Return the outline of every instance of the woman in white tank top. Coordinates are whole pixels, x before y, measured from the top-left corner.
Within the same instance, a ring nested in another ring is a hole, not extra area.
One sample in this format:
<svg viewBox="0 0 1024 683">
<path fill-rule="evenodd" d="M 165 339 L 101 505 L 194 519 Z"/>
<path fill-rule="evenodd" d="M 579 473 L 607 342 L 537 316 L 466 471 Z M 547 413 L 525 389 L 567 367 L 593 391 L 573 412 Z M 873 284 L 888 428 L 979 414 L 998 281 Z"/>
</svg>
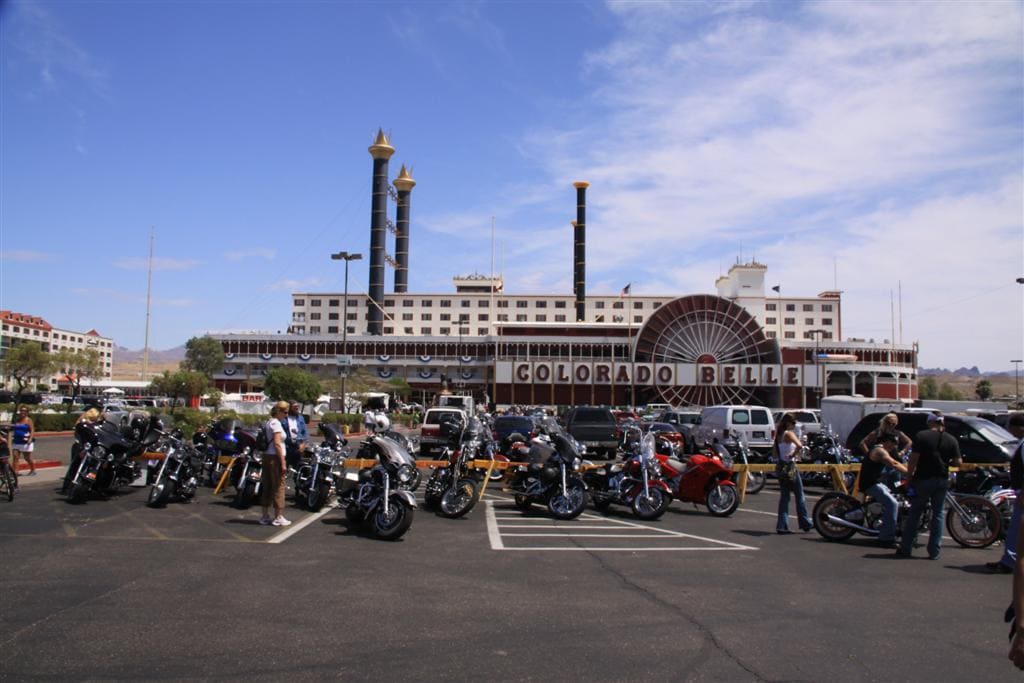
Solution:
<svg viewBox="0 0 1024 683">
<path fill-rule="evenodd" d="M 788 465 L 797 463 L 802 445 L 795 432 L 795 417 L 787 412 L 779 421 L 774 448 L 778 461 L 776 472 L 780 487 L 780 495 L 776 530 L 778 534 L 790 534 L 788 522 L 788 509 L 791 492 L 795 498 L 797 514 L 800 529 L 806 533 L 814 526 L 807 511 L 802 481 L 797 471 Z"/>
</svg>

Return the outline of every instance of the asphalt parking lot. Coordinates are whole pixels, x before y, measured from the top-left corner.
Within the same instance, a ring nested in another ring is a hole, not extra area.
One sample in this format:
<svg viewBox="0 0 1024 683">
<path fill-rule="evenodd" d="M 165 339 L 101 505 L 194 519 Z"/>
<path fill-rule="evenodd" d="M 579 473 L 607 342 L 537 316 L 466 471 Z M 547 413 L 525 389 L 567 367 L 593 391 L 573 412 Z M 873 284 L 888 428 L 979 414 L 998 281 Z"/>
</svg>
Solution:
<svg viewBox="0 0 1024 683">
<path fill-rule="evenodd" d="M 0 615 L 0 679 L 50 678 L 191 679 L 199 678 L 477 680 L 880 680 L 1002 680 L 1013 674 L 1001 615 L 1010 597 L 1010 577 L 987 575 L 983 563 L 998 558 L 1000 547 L 968 551 L 946 540 L 940 561 L 900 560 L 864 541 L 830 545 L 813 533 L 776 536 L 773 517 L 778 498 L 772 486 L 748 500 L 732 517 L 721 519 L 679 502 L 658 522 L 639 522 L 623 509 L 558 523 L 541 512 L 519 513 L 495 485 L 467 518 L 449 521 L 419 509 L 410 533 L 397 543 L 379 542 L 350 527 L 338 510 L 315 514 L 289 509 L 294 525 L 284 529 L 258 526 L 259 509 L 237 510 L 205 488 L 194 503 L 152 510 L 144 505 L 146 489 L 129 489 L 112 499 L 71 506 L 60 497 L 53 482 L 27 480 L 14 503 L 0 502 L 0 554 L 4 557 Z"/>
</svg>

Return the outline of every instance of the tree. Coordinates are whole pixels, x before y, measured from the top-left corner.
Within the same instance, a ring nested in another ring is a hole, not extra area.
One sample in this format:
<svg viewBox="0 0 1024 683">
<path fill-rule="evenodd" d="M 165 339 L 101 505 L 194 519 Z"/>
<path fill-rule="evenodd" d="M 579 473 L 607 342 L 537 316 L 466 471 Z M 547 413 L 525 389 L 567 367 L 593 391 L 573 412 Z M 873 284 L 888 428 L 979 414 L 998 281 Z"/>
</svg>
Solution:
<svg viewBox="0 0 1024 683">
<path fill-rule="evenodd" d="M 4 374 L 10 376 L 17 384 L 15 402 L 20 404 L 20 399 L 26 388 L 34 384 L 33 380 L 37 380 L 50 375 L 55 367 L 53 355 L 44 351 L 41 345 L 35 342 L 23 342 L 12 346 L 8 349 L 5 357 L 0 361 L 4 369 Z"/>
<path fill-rule="evenodd" d="M 991 384 L 989 380 L 979 380 L 975 386 L 975 393 L 980 400 L 985 401 L 992 397 L 993 392 Z"/>
<path fill-rule="evenodd" d="M 273 400 L 295 400 L 302 404 L 311 404 L 316 402 L 322 391 L 320 382 L 310 373 L 300 368 L 284 366 L 273 369 L 267 372 L 264 381 L 264 393 Z"/>
<path fill-rule="evenodd" d="M 77 399 L 81 392 L 81 384 L 84 379 L 100 377 L 103 372 L 103 360 L 98 351 L 94 349 L 75 350 L 71 349 L 63 349 L 54 354 L 54 360 L 57 371 L 61 373 L 63 378 L 71 384 L 72 390 L 72 403 L 67 404 L 67 412 L 71 411 L 72 405 Z"/>
<path fill-rule="evenodd" d="M 938 396 L 938 400 L 962 400 L 963 396 L 959 391 L 948 382 L 943 382 L 939 389 Z"/>
<path fill-rule="evenodd" d="M 153 378 L 149 387 L 156 393 L 164 395 L 172 399 L 172 414 L 179 400 L 201 395 L 211 385 L 210 380 L 205 374 L 193 371 L 180 370 L 173 373 L 166 371 L 160 376 Z"/>
<path fill-rule="evenodd" d="M 938 398 L 939 390 L 935 378 L 931 377 L 924 377 L 919 380 L 918 385 L 918 394 L 920 399 L 925 400 L 933 400 Z"/>
<path fill-rule="evenodd" d="M 193 337 L 186 342 L 185 360 L 181 362 L 181 369 L 191 371 L 199 372 L 211 378 L 214 374 L 222 369 L 224 357 L 224 353 L 221 343 L 209 336 Z"/>
</svg>

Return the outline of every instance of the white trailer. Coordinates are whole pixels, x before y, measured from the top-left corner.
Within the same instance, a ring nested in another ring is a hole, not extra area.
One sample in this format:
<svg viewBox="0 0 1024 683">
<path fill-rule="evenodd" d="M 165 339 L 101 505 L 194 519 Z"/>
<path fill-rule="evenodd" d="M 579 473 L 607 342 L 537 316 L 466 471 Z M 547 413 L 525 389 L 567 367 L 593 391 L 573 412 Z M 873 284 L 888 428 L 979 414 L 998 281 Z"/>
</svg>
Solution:
<svg viewBox="0 0 1024 683">
<path fill-rule="evenodd" d="M 861 419 L 870 413 L 885 412 L 897 412 L 905 409 L 904 404 L 897 400 L 887 400 L 854 396 L 837 395 L 821 398 L 821 422 L 823 426 L 829 425 L 834 433 L 838 436 L 840 443 L 845 443 L 848 436 Z"/>
</svg>

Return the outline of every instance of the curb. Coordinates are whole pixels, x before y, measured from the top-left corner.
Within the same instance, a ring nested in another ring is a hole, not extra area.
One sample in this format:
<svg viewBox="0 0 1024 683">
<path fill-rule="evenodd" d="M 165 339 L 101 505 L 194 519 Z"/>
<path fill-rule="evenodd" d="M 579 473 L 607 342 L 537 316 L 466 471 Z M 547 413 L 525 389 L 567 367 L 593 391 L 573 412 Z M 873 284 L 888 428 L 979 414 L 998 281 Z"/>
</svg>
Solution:
<svg viewBox="0 0 1024 683">
<path fill-rule="evenodd" d="M 57 460 L 44 460 L 35 462 L 35 466 L 36 470 L 43 469 L 55 468 L 64 466 L 64 464 Z M 28 463 L 20 462 L 18 468 L 18 473 L 30 470 Z"/>
</svg>

